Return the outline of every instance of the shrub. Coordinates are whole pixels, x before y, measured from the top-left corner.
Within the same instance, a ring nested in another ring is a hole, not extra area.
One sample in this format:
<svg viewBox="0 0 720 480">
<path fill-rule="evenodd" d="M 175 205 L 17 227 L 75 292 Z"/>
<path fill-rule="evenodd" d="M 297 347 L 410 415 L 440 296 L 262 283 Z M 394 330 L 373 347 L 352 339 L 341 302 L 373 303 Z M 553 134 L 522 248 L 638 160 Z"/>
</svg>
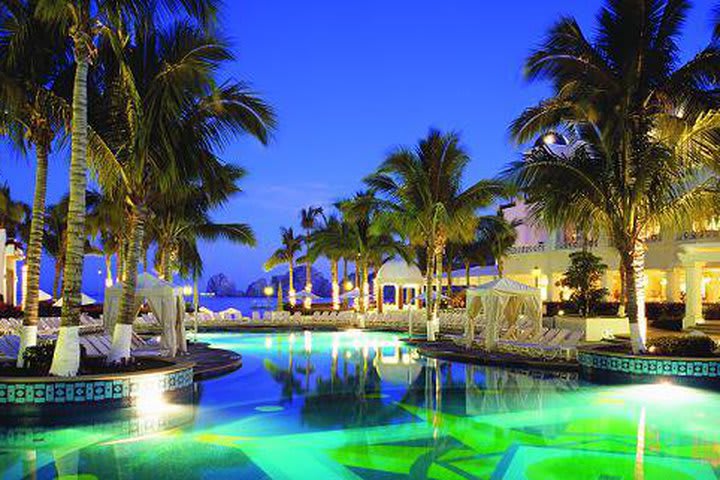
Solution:
<svg viewBox="0 0 720 480">
<path fill-rule="evenodd" d="M 579 314 L 585 317 L 595 313 L 596 307 L 607 294 L 607 289 L 600 287 L 601 280 L 604 273 L 607 269 L 607 265 L 603 264 L 601 258 L 587 251 L 581 251 L 570 253 L 570 264 L 560 284 L 572 290 L 570 301 L 575 304 Z"/>
<path fill-rule="evenodd" d="M 652 339 L 648 342 L 648 352 L 654 355 L 663 356 L 692 357 L 710 357 L 715 355 L 717 345 L 713 339 L 707 336 L 701 335 L 686 335 L 684 336 L 671 336 L 659 337 Z"/>
<path fill-rule="evenodd" d="M 47 342 L 41 342 L 34 346 L 28 347 L 25 349 L 23 357 L 25 362 L 25 368 L 39 375 L 45 375 L 50 369 L 54 352 L 55 343 L 46 341 Z"/>
</svg>

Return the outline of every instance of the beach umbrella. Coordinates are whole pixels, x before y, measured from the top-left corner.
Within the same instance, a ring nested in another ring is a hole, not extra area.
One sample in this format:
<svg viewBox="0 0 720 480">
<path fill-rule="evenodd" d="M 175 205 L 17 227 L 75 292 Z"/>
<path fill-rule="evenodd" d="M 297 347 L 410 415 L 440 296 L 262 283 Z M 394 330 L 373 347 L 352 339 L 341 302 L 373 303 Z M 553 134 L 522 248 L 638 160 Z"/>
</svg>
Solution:
<svg viewBox="0 0 720 480">
<path fill-rule="evenodd" d="M 84 305 L 89 305 L 97 303 L 96 302 L 93 298 L 83 293 L 82 295 L 81 293 L 81 305 L 86 306 Z M 53 306 L 58 307 L 62 307 L 63 305 L 63 299 L 61 298 L 53 304 Z"/>
<path fill-rule="evenodd" d="M 46 292 L 42 290 L 39 290 L 39 291 L 38 301 L 42 302 L 45 301 L 52 300 L 52 296 Z"/>
</svg>

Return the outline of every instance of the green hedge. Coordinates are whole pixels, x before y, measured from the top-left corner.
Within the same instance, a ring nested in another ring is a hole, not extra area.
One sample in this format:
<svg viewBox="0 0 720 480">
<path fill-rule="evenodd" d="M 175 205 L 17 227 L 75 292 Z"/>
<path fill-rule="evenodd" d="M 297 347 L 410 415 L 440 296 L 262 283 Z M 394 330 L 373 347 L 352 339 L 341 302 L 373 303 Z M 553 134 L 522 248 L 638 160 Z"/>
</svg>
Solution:
<svg viewBox="0 0 720 480">
<path fill-rule="evenodd" d="M 686 335 L 684 336 L 667 336 L 654 338 L 648 341 L 647 347 L 650 354 L 661 356 L 694 357 L 710 357 L 714 356 L 718 346 L 713 339 L 707 336 Z"/>
</svg>

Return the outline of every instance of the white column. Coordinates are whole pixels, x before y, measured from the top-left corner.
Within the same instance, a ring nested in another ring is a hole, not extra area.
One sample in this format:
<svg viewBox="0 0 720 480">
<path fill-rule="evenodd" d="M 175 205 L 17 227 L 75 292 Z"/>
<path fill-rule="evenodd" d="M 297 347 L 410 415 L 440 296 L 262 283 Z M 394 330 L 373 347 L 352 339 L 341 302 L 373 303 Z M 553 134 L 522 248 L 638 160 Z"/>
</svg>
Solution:
<svg viewBox="0 0 720 480">
<path fill-rule="evenodd" d="M 548 272 L 547 275 L 548 279 L 547 290 L 547 301 L 552 302 L 556 301 L 557 297 L 556 296 L 556 289 L 555 280 L 553 272 Z"/>
<path fill-rule="evenodd" d="M 678 271 L 673 268 L 666 271 L 665 300 L 668 302 L 680 302 L 679 278 Z"/>
<path fill-rule="evenodd" d="M 701 294 L 702 272 L 702 263 L 698 262 L 693 262 L 685 265 L 686 281 L 686 297 L 685 302 L 686 312 L 683 321 L 683 328 L 688 328 L 700 323 L 704 322 L 702 315 L 702 299 Z"/>
<path fill-rule="evenodd" d="M 21 292 L 22 300 L 22 307 L 24 311 L 26 307 L 27 293 L 27 278 L 28 268 L 27 263 L 24 263 L 22 267 L 21 266 L 22 276 Z"/>
<path fill-rule="evenodd" d="M 608 269 L 606 269 L 602 276 L 601 281 L 601 287 L 606 290 L 606 295 L 604 299 L 605 301 L 609 301 L 612 297 L 613 292 L 612 283 L 612 272 Z"/>
<path fill-rule="evenodd" d="M 397 284 L 394 285 L 395 291 L 395 305 L 399 310 L 400 306 L 400 305 L 401 285 Z"/>
</svg>

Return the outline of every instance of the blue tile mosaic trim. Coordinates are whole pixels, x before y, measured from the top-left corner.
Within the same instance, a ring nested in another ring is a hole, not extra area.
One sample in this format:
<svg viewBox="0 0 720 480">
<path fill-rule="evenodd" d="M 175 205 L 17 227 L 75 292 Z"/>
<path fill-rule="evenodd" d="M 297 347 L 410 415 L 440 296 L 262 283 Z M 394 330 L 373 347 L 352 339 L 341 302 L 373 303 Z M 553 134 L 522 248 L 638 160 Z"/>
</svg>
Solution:
<svg viewBox="0 0 720 480">
<path fill-rule="evenodd" d="M 114 380 L 105 380 L 43 383 L 0 383 L 0 404 L 38 404 L 51 403 L 55 404 L 79 402 L 99 402 L 117 400 L 132 399 L 143 392 L 149 390 L 162 393 L 178 390 L 192 386 L 194 374 L 192 367 L 183 370 L 167 373 L 151 374 Z"/>
<path fill-rule="evenodd" d="M 582 367 L 638 375 L 650 375 L 694 377 L 720 378 L 720 361 L 700 361 L 673 359 L 657 359 L 616 356 L 584 351 L 579 351 L 578 356 L 578 361 Z"/>
</svg>

